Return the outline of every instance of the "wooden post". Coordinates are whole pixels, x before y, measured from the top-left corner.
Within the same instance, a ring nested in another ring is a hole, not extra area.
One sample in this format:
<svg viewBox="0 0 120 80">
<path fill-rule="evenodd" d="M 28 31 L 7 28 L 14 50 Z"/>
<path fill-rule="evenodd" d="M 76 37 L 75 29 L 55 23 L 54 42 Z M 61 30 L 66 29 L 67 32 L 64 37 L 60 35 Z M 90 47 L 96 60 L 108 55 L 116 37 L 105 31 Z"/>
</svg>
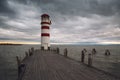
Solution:
<svg viewBox="0 0 120 80">
<path fill-rule="evenodd" d="M 96 54 L 97 52 L 95 48 L 92 49 L 92 54 Z"/>
<path fill-rule="evenodd" d="M 84 48 L 83 50 L 85 54 L 87 52 L 88 51 Z"/>
<path fill-rule="evenodd" d="M 18 56 L 16 56 L 17 63 L 18 67 L 20 64 L 20 60 Z"/>
<path fill-rule="evenodd" d="M 88 66 L 92 66 L 92 55 L 90 54 L 88 54 Z"/>
<path fill-rule="evenodd" d="M 32 46 L 31 50 L 32 54 L 34 52 L 34 48 Z"/>
<path fill-rule="evenodd" d="M 31 53 L 30 48 L 28 51 L 30 57 L 31 55 Z"/>
<path fill-rule="evenodd" d="M 67 54 L 68 52 L 66 47 L 64 50 L 64 56 L 67 57 Z"/>
<path fill-rule="evenodd" d="M 105 51 L 105 55 L 110 55 L 110 52 L 107 48 Z"/>
<path fill-rule="evenodd" d="M 44 50 L 44 47 L 41 47 L 41 50 Z"/>
<path fill-rule="evenodd" d="M 58 55 L 59 53 L 59 49 L 58 47 L 56 51 L 57 53 Z"/>
<path fill-rule="evenodd" d="M 50 51 L 50 47 L 48 47 L 48 51 Z"/>
<path fill-rule="evenodd" d="M 18 73 L 18 78 L 20 76 L 22 71 L 23 71 L 23 69 L 25 66 L 25 64 L 21 63 L 21 62 L 18 56 L 16 56 L 17 63 Z"/>
<path fill-rule="evenodd" d="M 17 63 L 18 73 L 18 77 L 20 75 L 20 71 L 19 67 L 21 62 L 20 61 L 19 57 L 17 55 L 16 57 Z"/>
<path fill-rule="evenodd" d="M 32 56 L 33 54 L 34 48 L 30 48 L 32 49 L 29 49 L 29 56 Z"/>
<path fill-rule="evenodd" d="M 28 57 L 28 52 L 25 52 L 26 57 Z"/>
<path fill-rule="evenodd" d="M 83 50 L 81 52 L 81 62 L 84 62 L 85 54 Z"/>
</svg>

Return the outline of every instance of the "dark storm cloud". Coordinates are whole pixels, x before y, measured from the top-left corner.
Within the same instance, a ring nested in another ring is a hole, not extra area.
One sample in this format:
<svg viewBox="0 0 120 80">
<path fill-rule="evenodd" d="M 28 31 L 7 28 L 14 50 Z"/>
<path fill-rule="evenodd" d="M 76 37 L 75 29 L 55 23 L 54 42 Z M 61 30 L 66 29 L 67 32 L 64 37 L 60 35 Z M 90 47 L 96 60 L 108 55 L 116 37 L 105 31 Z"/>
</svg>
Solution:
<svg viewBox="0 0 120 80">
<path fill-rule="evenodd" d="M 8 0 L 0 0 L 0 28 L 5 29 L 11 29 L 12 27 L 8 24 L 4 23 L 7 21 L 15 18 L 16 16 L 16 12 L 12 9 L 10 7 L 8 3 Z M 3 39 L 4 39 L 4 38 L 3 37 Z"/>
<path fill-rule="evenodd" d="M 120 12 L 120 0 L 70 0 L 72 1 L 66 0 L 17 0 L 20 2 L 24 4 L 33 4 L 41 8 L 41 6 L 43 11 L 52 13 L 53 10 L 55 15 L 55 13 L 58 13 L 66 15 L 77 15 L 86 16 L 92 14 L 97 14 L 105 16 L 109 16 L 113 15 L 117 13 L 119 14 Z"/>
<path fill-rule="evenodd" d="M 7 1 L 8 0 L 0 0 L 0 13 L 12 13 L 13 12 L 9 7 Z"/>
<path fill-rule="evenodd" d="M 120 12 L 120 1 L 118 0 L 70 0 L 72 1 L 66 0 L 14 0 L 12 1 L 16 1 L 20 3 L 21 4 L 29 5 L 33 4 L 39 11 L 40 7 L 44 13 L 45 12 L 52 14 L 52 16 L 55 15 L 60 14 L 70 16 L 85 16 L 83 17 L 87 16 L 90 16 L 92 14 L 97 14 L 105 16 L 109 16 L 113 15 L 117 13 L 118 15 Z M 7 12 L 5 13 L 9 12 L 9 13 L 14 11 L 10 9 L 8 5 L 6 0 L 4 0 L 0 2 L 0 4 L 2 7 L 0 8 L 1 12 Z"/>
<path fill-rule="evenodd" d="M 15 12 L 14 10 L 9 7 L 8 0 L 0 0 L 0 16 L 9 16 L 10 18 L 14 18 L 16 13 Z"/>
<path fill-rule="evenodd" d="M 4 1 L 0 1 L 0 29 L 11 30 L 17 31 L 19 32 L 23 32 L 27 34 L 31 35 L 37 32 L 38 32 L 39 26 L 38 28 L 38 25 L 36 29 L 36 25 L 31 25 L 32 23 L 30 22 L 34 22 L 32 21 L 39 18 L 34 17 L 30 17 L 33 15 L 29 16 L 26 15 L 30 13 L 27 13 L 25 16 L 24 14 L 29 11 L 27 10 L 31 8 L 26 9 L 26 12 L 23 11 L 25 11 L 24 8 L 25 5 L 20 4 L 15 2 L 12 0 L 2 0 Z M 28 5 L 28 7 L 30 6 L 32 5 Z M 27 27 L 29 28 L 24 28 Z M 26 6 L 25 8 L 27 8 Z M 38 15 L 37 17 L 39 17 Z"/>
</svg>

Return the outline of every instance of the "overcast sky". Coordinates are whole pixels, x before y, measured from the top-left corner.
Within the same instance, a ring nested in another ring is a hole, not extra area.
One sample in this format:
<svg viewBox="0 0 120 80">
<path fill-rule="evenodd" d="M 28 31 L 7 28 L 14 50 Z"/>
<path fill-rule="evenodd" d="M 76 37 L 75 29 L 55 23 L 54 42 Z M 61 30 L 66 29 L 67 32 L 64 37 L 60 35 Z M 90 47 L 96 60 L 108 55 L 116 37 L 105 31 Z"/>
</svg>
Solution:
<svg viewBox="0 0 120 80">
<path fill-rule="evenodd" d="M 52 43 L 101 43 L 116 43 L 116 44 L 120 43 L 120 0 L 0 0 L 0 42 L 5 41 L 27 42 L 38 42 L 40 43 L 41 26 L 40 24 L 41 20 L 40 16 L 44 13 L 45 13 L 49 14 L 52 22 L 51 29 L 51 35 L 50 39 Z"/>
</svg>

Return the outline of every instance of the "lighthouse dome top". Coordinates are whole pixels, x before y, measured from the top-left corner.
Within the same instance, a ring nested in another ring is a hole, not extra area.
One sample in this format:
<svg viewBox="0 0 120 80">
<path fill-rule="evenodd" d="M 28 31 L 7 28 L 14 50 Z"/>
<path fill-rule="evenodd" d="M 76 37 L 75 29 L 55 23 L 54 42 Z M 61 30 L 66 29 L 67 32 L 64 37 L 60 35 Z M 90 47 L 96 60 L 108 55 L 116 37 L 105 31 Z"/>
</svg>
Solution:
<svg viewBox="0 0 120 80">
<path fill-rule="evenodd" d="M 42 14 L 41 17 L 51 17 L 47 14 Z"/>
</svg>

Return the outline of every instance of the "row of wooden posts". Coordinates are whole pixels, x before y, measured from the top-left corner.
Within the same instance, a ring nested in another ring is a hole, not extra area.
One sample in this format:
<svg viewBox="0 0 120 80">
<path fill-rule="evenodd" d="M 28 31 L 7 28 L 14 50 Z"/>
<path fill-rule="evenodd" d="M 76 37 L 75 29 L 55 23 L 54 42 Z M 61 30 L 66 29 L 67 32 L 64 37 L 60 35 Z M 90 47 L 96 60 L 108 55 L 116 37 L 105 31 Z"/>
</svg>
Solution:
<svg viewBox="0 0 120 80">
<path fill-rule="evenodd" d="M 24 60 L 30 56 L 32 56 L 34 51 L 34 50 L 33 46 L 32 48 L 27 51 L 29 52 L 25 52 L 25 57 L 21 60 L 17 55 L 16 57 L 17 63 L 18 73 L 18 77 L 22 76 L 22 71 L 23 73 L 26 67 L 25 64 L 22 63 Z"/>
<path fill-rule="evenodd" d="M 25 51 L 25 56 L 23 60 L 19 60 L 21 59 L 17 56 L 16 56 L 18 68 L 18 75 L 19 77 L 21 73 L 21 71 L 22 73 L 25 68 L 25 64 L 24 64 L 21 62 L 30 56 L 32 56 L 34 51 L 34 48 L 33 47 L 30 49 L 26 52 Z M 94 48 L 91 53 L 93 54 L 88 54 L 88 64 L 87 62 L 88 66 L 92 66 L 92 55 L 97 53 L 97 52 Z M 88 51 L 85 49 L 84 48 L 81 52 L 81 62 L 84 63 L 85 59 L 85 53 Z M 50 49 L 47 51 L 55 51 L 58 55 L 60 52 L 59 48 L 55 48 L 57 49 Z M 66 47 L 64 50 L 64 56 L 67 57 L 68 57 L 68 50 Z M 110 55 L 110 54 L 109 50 L 106 50 L 105 55 Z"/>
<path fill-rule="evenodd" d="M 81 62 L 84 63 L 85 58 L 85 54 L 87 51 L 85 49 L 81 51 Z M 92 66 L 92 54 L 88 54 L 88 66 Z M 66 47 L 64 50 L 64 54 L 62 54 L 66 57 L 68 57 L 68 51 Z M 56 51 L 59 55 L 59 48 L 57 48 Z"/>
<path fill-rule="evenodd" d="M 27 51 L 25 52 L 25 56 L 21 61 L 20 57 L 16 56 L 17 64 L 18 70 L 18 74 L 19 80 L 21 78 L 22 74 L 22 72 L 23 74 L 26 67 L 25 64 L 21 63 L 30 56 L 32 56 L 35 50 L 33 47 L 31 48 Z M 45 50 L 41 49 L 41 50 L 46 51 L 57 51 L 57 53 L 59 53 L 58 49 L 59 51 L 58 47 L 57 49 L 53 49 Z"/>
<path fill-rule="evenodd" d="M 91 52 L 91 53 L 88 54 L 88 66 L 92 66 L 92 60 L 93 62 L 92 58 L 92 55 L 95 55 L 97 52 L 95 48 L 93 48 Z M 85 49 L 84 48 L 81 52 L 81 62 L 84 63 L 85 59 L 85 53 L 88 51 Z M 107 49 L 105 51 L 105 55 L 107 56 L 111 55 L 110 51 Z M 64 56 L 67 57 L 68 51 L 66 47 L 64 50 Z M 57 48 L 57 52 L 59 52 L 59 48 Z"/>
<path fill-rule="evenodd" d="M 92 53 L 91 55 L 89 52 L 88 57 L 88 66 L 92 66 L 92 54 L 97 54 L 96 53 L 96 49 L 95 51 L 93 48 Z M 88 51 L 85 49 L 84 48 L 81 52 L 81 62 L 84 63 L 85 59 L 85 53 Z"/>
</svg>

